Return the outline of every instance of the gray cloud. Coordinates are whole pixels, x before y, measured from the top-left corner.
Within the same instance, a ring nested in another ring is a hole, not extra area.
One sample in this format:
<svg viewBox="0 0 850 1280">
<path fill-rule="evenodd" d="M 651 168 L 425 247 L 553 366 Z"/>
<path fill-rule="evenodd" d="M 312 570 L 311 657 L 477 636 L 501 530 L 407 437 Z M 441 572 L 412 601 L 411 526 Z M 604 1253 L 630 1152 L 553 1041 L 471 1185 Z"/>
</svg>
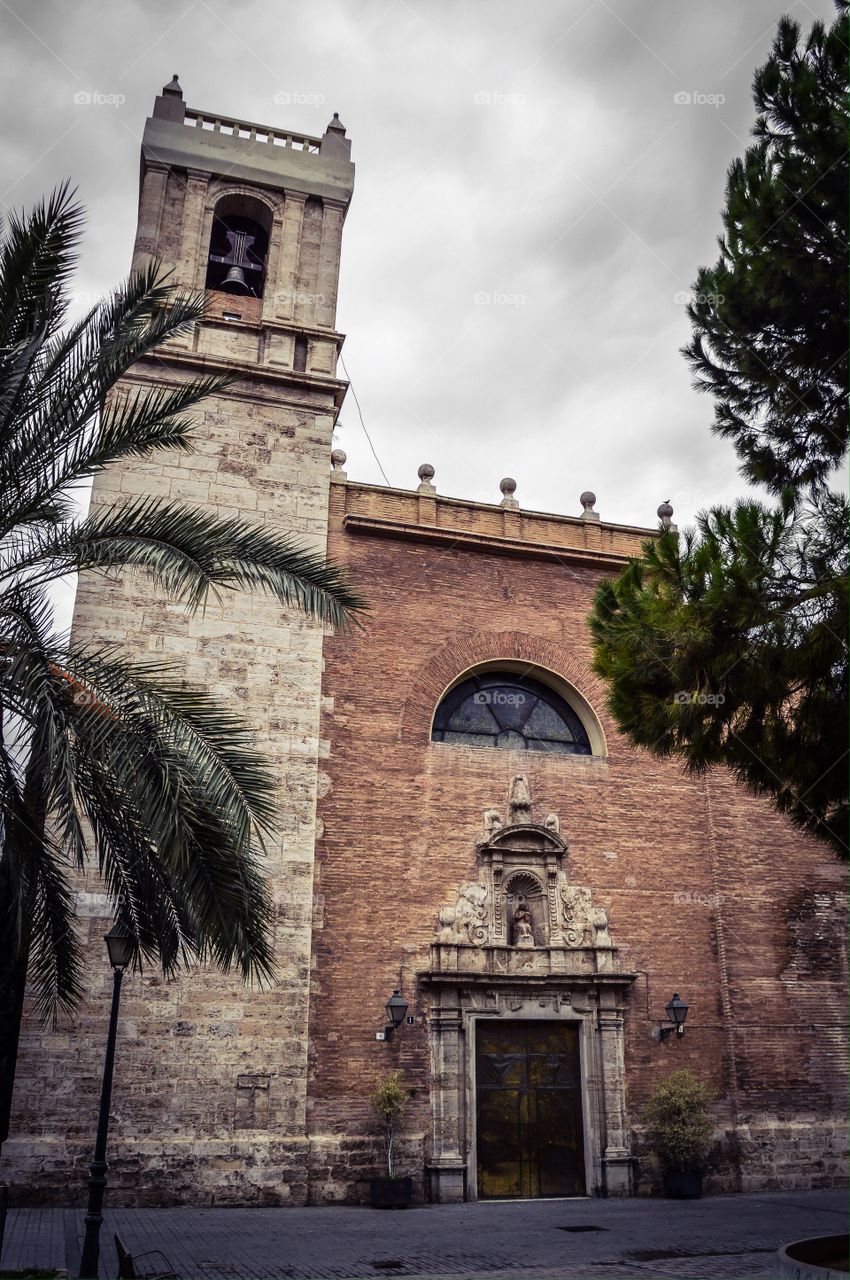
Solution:
<svg viewBox="0 0 850 1280">
<path fill-rule="evenodd" d="M 344 243 L 339 325 L 348 335 L 344 355 L 380 458 L 393 484 L 412 487 L 420 461 L 434 463 L 440 492 L 495 501 L 501 476 L 513 474 L 523 506 L 578 513 L 581 489 L 594 488 L 606 519 L 652 525 L 659 500 L 670 497 L 682 524 L 701 506 L 745 493 L 731 448 L 710 436 L 711 402 L 695 394 L 679 348 L 690 333 L 681 301 L 701 264 L 714 260 L 726 167 L 746 146 L 753 116 L 749 85 L 787 5 L 780 0 L 722 0 L 704 7 L 673 0 L 581 0 L 568 4 L 316 0 L 311 6 L 262 0 L 226 6 L 219 0 L 24 5 L 14 0 L 0 8 L 5 36 L 0 61 L 6 92 L 0 200 L 22 206 L 70 175 L 90 213 L 78 280 L 81 299 L 105 291 L 126 272 L 134 230 L 140 133 L 157 90 L 177 70 L 190 105 L 317 134 L 338 109 L 352 139 L 358 179 Z M 349 396 L 338 435 L 353 478 L 381 481 Z M 789 10 L 805 27 L 833 12 L 829 0 L 796 1 Z M 722 95 L 725 101 L 676 104 L 675 94 Z M 76 106 L 81 90 L 124 101 Z M 291 107 L 274 103 L 280 92 L 293 96 Z"/>
</svg>

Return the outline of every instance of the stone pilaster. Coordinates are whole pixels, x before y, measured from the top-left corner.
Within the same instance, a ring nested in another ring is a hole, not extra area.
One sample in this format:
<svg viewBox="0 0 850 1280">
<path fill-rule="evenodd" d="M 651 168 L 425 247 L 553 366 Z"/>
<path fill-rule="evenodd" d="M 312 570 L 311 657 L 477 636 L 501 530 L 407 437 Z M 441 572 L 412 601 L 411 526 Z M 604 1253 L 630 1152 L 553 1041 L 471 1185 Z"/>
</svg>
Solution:
<svg viewBox="0 0 850 1280">
<path fill-rule="evenodd" d="M 134 271 L 140 270 L 157 252 L 160 236 L 160 228 L 169 170 L 165 164 L 152 161 L 147 164 L 142 180 L 140 196 L 139 213 L 132 265 Z"/>
<path fill-rule="evenodd" d="M 464 1032 L 460 1006 L 455 992 L 440 991 L 438 1004 L 432 1007 L 430 1018 L 432 1037 L 432 1070 L 435 1083 L 432 1110 L 433 1120 L 431 1156 L 427 1164 L 431 1199 L 437 1203 L 460 1203 L 466 1199 L 467 1164 L 463 1148 L 465 1125 L 463 1077 L 464 1063 Z"/>
<path fill-rule="evenodd" d="M 598 1031 L 601 1042 L 601 1062 L 605 1120 L 605 1143 L 602 1157 L 604 1184 L 608 1195 L 632 1195 L 632 1163 L 627 1115 L 625 1105 L 625 1075 L 623 1018 L 621 1010 L 611 1007 L 610 993 L 606 992 L 603 998 L 605 1002 L 598 1010 Z"/>
</svg>

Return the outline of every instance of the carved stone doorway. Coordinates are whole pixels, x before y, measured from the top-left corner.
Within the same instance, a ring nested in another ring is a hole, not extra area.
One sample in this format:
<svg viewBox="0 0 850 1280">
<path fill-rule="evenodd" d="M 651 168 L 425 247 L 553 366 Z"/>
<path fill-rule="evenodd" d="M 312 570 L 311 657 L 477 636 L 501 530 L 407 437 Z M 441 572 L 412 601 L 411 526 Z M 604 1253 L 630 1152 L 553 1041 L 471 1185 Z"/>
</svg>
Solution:
<svg viewBox="0 0 850 1280">
<path fill-rule="evenodd" d="M 527 778 L 516 777 L 511 788 L 507 825 L 495 809 L 484 813 L 484 838 L 477 846 L 477 878 L 458 885 L 454 902 L 439 908 L 437 938 L 431 949 L 429 967 L 417 976 L 427 1006 L 432 1059 L 432 1143 L 427 1168 L 431 1199 L 445 1203 L 499 1194 L 509 1196 L 567 1194 L 628 1195 L 633 1191 L 625 1094 L 624 1017 L 629 989 L 636 975 L 621 970 L 606 911 L 594 903 L 590 886 L 570 882 L 567 848 L 557 815 L 549 813 L 542 824 L 533 821 Z M 517 1096 L 490 1099 L 482 1108 L 477 1096 L 488 1072 L 476 1044 L 505 1043 L 499 1036 L 524 1038 Z M 528 1037 L 551 1035 L 561 1046 L 561 1061 L 549 1063 L 555 1078 L 561 1069 L 573 1084 L 552 1096 L 529 1086 L 530 1077 L 541 1065 Z M 538 1137 L 546 1107 L 554 1107 L 559 1153 L 541 1156 Z M 514 1120 L 478 1140 L 478 1124 L 490 1125 L 496 1105 L 515 1109 Z M 517 1023 L 548 1028 L 539 1032 L 510 1031 Z"/>
<path fill-rule="evenodd" d="M 482 1199 L 532 1198 L 585 1195 L 585 1184 L 579 1036 L 578 1026 L 567 1022 L 519 1020 L 482 1020 L 476 1031 L 476 1127 L 478 1196 Z"/>
</svg>

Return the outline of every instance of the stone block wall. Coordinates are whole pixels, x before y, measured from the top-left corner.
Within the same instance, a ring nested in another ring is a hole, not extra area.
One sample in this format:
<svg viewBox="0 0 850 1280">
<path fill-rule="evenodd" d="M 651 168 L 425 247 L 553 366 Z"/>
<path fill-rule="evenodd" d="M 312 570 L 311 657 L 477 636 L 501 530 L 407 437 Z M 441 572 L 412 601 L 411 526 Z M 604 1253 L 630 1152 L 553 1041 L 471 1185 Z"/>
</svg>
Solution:
<svg viewBox="0 0 850 1280">
<path fill-rule="evenodd" d="M 281 783 L 277 838 L 267 842 L 265 862 L 275 906 L 276 983 L 266 992 L 244 986 L 239 978 L 204 967 L 173 981 L 151 971 L 126 975 L 122 1002 L 110 1148 L 111 1194 L 157 1203 L 173 1195 L 202 1203 L 303 1200 L 306 1196 L 305 1152 L 306 1058 L 322 629 L 265 595 L 231 592 L 192 617 L 139 576 L 108 581 L 90 574 L 79 584 L 74 631 L 79 642 L 119 643 L 131 658 L 172 663 L 182 678 L 205 689 L 249 723 Z M 96 506 L 140 493 L 155 493 L 300 533 L 306 543 L 323 550 L 332 404 L 324 412 L 282 404 L 262 386 L 248 384 L 199 412 L 194 452 L 103 474 L 92 498 Z M 109 997 L 109 979 L 102 936 L 110 922 L 107 903 L 95 872 L 80 881 L 82 925 L 90 939 L 86 961 L 91 990 L 72 1020 L 62 1019 L 56 1032 L 27 1021 L 22 1034 L 11 1139 L 3 1159 L 27 1194 L 47 1198 L 64 1193 L 69 1165 L 85 1167 L 93 1139 Z M 246 1147 L 246 1135 L 238 1129 L 252 1078 L 267 1077 L 244 1188 L 229 1165 Z M 71 1194 L 79 1201 L 83 1179 Z"/>
<path fill-rule="evenodd" d="M 316 795 L 323 628 L 261 593 L 226 593 L 192 616 L 141 575 L 85 575 L 78 587 L 73 632 L 78 643 L 117 644 L 129 659 L 170 663 L 176 676 L 205 690 L 246 722 L 279 781 L 279 817 L 274 838 L 266 840 L 265 863 L 275 910 L 276 982 L 261 991 L 204 965 L 168 981 L 150 967 L 124 977 L 109 1150 L 111 1203 L 304 1203 L 307 1197 L 306 1081 Z M 92 508 L 153 495 L 289 533 L 320 554 L 326 550 L 330 440 L 345 386 L 334 376 L 341 337 L 333 328 L 348 163 L 336 163 L 340 199 L 310 201 L 310 237 L 301 233 L 306 195 L 245 182 L 252 145 L 228 139 L 241 153 L 240 183 L 202 169 L 170 167 L 145 153 L 134 268 L 157 256 L 178 287 L 203 289 L 212 216 L 219 197 L 237 190 L 266 203 L 274 231 L 263 300 L 212 294 L 209 319 L 134 368 L 117 394 L 177 384 L 185 378 L 226 369 L 240 381 L 193 412 L 192 450 L 127 461 L 96 477 Z M 54 1030 L 26 1018 L 22 1032 L 10 1140 L 4 1147 L 2 1173 L 29 1202 L 81 1203 L 94 1136 L 111 985 L 102 937 L 111 922 L 109 903 L 95 870 L 78 880 L 79 926 L 86 944 L 87 994 L 72 1018 L 62 1017 Z M 310 356 L 304 369 L 294 370 L 294 332 L 310 325 Z M 196 135 L 175 122 L 179 145 Z"/>
</svg>

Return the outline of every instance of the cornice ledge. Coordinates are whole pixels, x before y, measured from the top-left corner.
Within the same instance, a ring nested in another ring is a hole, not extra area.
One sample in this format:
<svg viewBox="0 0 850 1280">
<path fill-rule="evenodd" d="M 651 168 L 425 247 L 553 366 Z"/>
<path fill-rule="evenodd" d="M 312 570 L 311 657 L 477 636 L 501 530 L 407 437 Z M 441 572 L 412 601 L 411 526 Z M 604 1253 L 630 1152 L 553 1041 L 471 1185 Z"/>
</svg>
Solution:
<svg viewBox="0 0 850 1280">
<path fill-rule="evenodd" d="M 365 516 L 349 513 L 343 517 L 343 528 L 349 533 L 437 544 L 447 548 L 455 546 L 469 550 L 514 557 L 539 559 L 604 566 L 619 569 L 628 563 L 630 557 L 626 554 L 594 549 L 563 546 L 555 544 L 531 543 L 518 539 L 489 534 L 478 534 L 467 531 L 415 524 L 391 519 Z"/>
</svg>

